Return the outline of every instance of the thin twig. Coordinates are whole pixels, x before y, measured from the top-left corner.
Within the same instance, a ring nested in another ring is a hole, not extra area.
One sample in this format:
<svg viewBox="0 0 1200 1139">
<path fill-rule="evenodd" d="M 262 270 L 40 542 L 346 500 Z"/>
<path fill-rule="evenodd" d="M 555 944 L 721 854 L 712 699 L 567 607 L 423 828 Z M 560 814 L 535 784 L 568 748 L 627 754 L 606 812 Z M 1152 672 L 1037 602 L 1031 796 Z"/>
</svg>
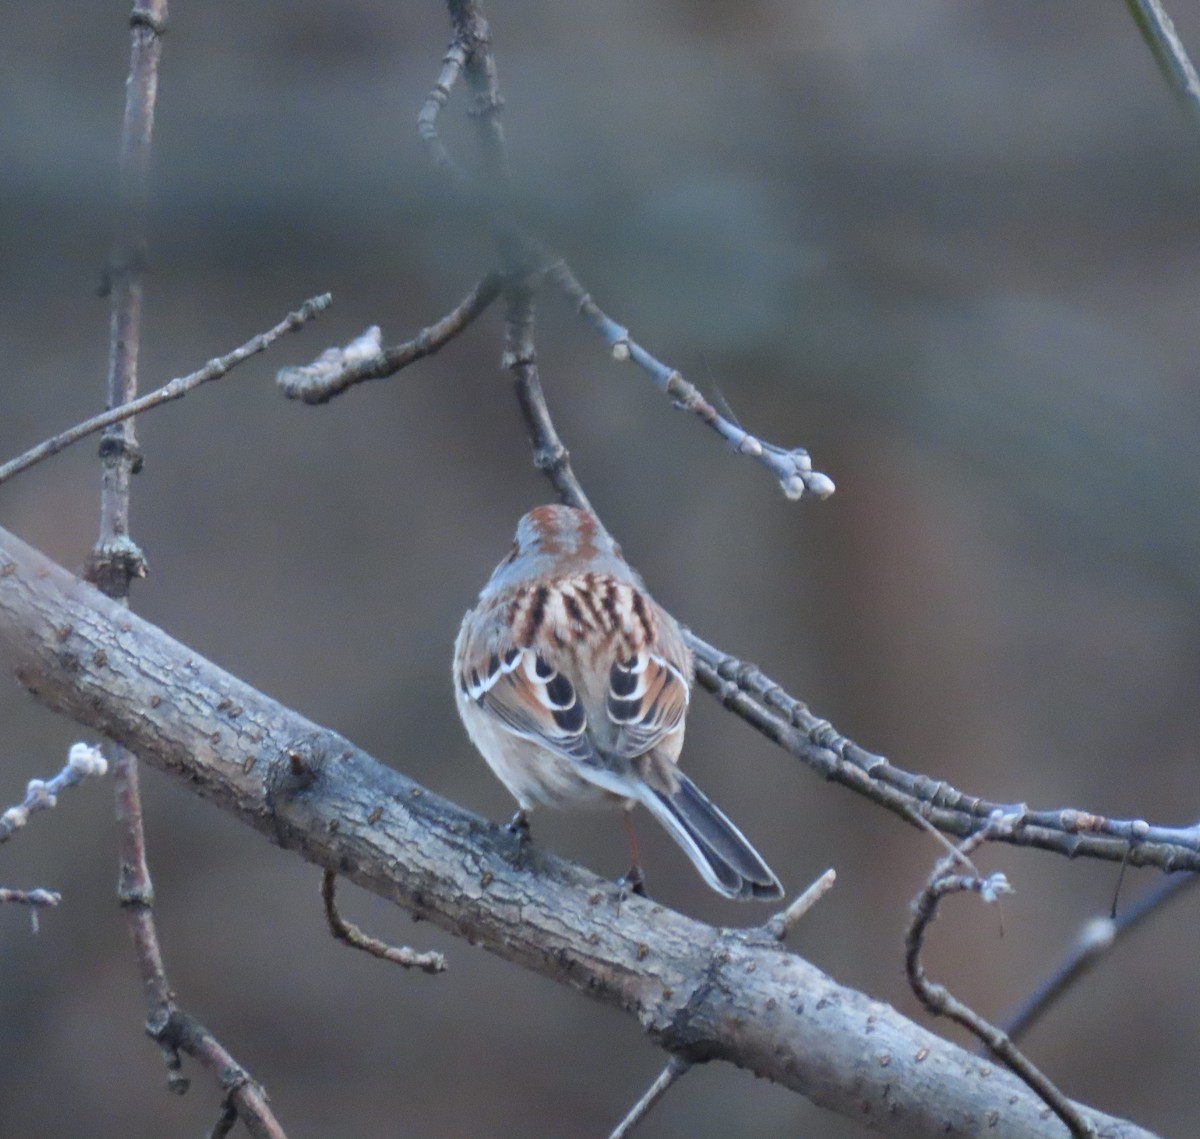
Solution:
<svg viewBox="0 0 1200 1139">
<path fill-rule="evenodd" d="M 534 265 L 544 260 L 540 249 L 529 239 L 512 229 L 507 217 L 497 207 L 493 220 L 493 236 L 505 273 L 505 342 L 500 366 L 511 373 L 518 402 L 530 435 L 535 467 L 548 478 L 563 502 L 591 511 L 590 504 L 571 467 L 568 453 L 554 429 L 541 385 L 535 344 Z M 510 191 L 511 177 L 500 116 L 503 106 L 496 65 L 491 51 L 490 30 L 478 0 L 447 0 L 457 42 L 465 46 L 464 70 L 473 94 L 472 113 L 489 183 L 495 199 L 505 200 Z"/>
<path fill-rule="evenodd" d="M 136 399 L 115 406 L 39 444 L 23 454 L 0 466 L 0 484 L 95 432 L 112 427 L 162 404 L 181 398 L 200 385 L 223 377 L 239 364 L 270 347 L 279 337 L 304 325 L 328 307 L 332 299 L 329 293 L 311 298 L 271 329 L 255 336 L 233 351 L 209 361 L 201 368 L 185 376 L 173 379 L 161 387 Z"/>
<path fill-rule="evenodd" d="M 508 190 L 511 180 L 503 128 L 500 118 L 504 103 L 499 91 L 498 74 L 491 43 L 491 31 L 478 0 L 446 0 L 457 41 L 465 48 L 464 72 L 472 94 L 472 104 L 469 111 L 476 125 L 486 173 L 494 189 Z"/>
<path fill-rule="evenodd" d="M 1075 942 L 1055 971 L 1012 1013 L 1002 1021 L 1005 1033 L 1014 1040 L 1019 1039 L 1042 1017 L 1055 1002 L 1113 949 L 1118 942 L 1156 913 L 1169 901 L 1200 881 L 1200 876 L 1194 873 L 1180 873 L 1169 877 L 1136 903 L 1114 915 L 1090 918 L 1081 926 Z"/>
<path fill-rule="evenodd" d="M 546 277 L 561 291 L 608 345 L 615 359 L 632 361 L 650 376 L 657 388 L 670 398 L 676 407 L 694 414 L 720 435 L 736 452 L 756 459 L 774 475 L 788 498 L 797 499 L 805 495 L 824 499 L 835 491 L 834 483 L 828 476 L 813 470 L 810 456 L 804 448 L 785 449 L 757 438 L 720 414 L 695 386 L 686 380 L 679 371 L 664 364 L 631 338 L 628 329 L 614 321 L 601 310 L 567 265 L 561 260 L 546 268 Z"/>
<path fill-rule="evenodd" d="M 444 955 L 435 951 L 420 952 L 406 946 L 392 946 L 381 940 L 367 935 L 357 926 L 343 919 L 336 905 L 336 889 L 337 875 L 335 871 L 327 869 L 322 876 L 322 899 L 329 928 L 334 938 L 349 946 L 406 968 L 413 968 L 432 974 L 444 972 L 447 967 Z"/>
<path fill-rule="evenodd" d="M 217 1120 L 208 1134 L 207 1139 L 223 1139 L 230 1134 L 238 1119 L 237 1107 L 228 1095 L 222 1102 Z"/>
<path fill-rule="evenodd" d="M 380 329 L 375 325 L 344 348 L 330 348 L 311 364 L 281 369 L 277 375 L 277 382 L 287 397 L 311 404 L 324 404 L 357 383 L 390 376 L 417 360 L 433 354 L 466 329 L 500 294 L 504 283 L 500 274 L 491 272 L 481 279 L 455 308 L 405 342 L 387 349 L 380 348 Z"/>
<path fill-rule="evenodd" d="M 433 87 L 422 105 L 417 118 L 418 132 L 428 151 L 434 168 L 455 182 L 465 182 L 466 174 L 452 157 L 441 139 L 437 124 L 439 114 L 446 104 L 466 62 L 467 52 L 462 35 L 456 35 L 443 60 L 441 69 Z"/>
<path fill-rule="evenodd" d="M 1126 0 L 1126 5 L 1165 80 L 1178 100 L 1195 121 L 1200 122 L 1200 80 L 1170 17 L 1160 0 Z"/>
<path fill-rule="evenodd" d="M 40 909 L 57 907 L 61 902 L 61 895 L 55 891 L 42 888 L 27 890 L 0 887 L 0 904 L 16 904 L 28 907 L 32 930 L 35 935 L 39 929 L 39 913 Z"/>
<path fill-rule="evenodd" d="M 79 784 L 89 777 L 104 776 L 109 766 L 100 751 L 91 745 L 80 742 L 70 748 L 67 764 L 50 780 L 34 779 L 29 781 L 23 801 L 0 814 L 0 843 L 6 842 L 19 829 L 24 827 L 33 813 L 54 808 L 57 804 L 57 797 L 62 791 Z"/>
<path fill-rule="evenodd" d="M 115 242 L 107 281 L 111 311 L 107 402 L 110 412 L 136 400 L 137 392 L 145 259 L 144 217 L 161 41 L 167 18 L 167 0 L 149 0 L 145 7 L 135 7 L 131 22 L 131 57 L 120 151 L 120 199 Z M 153 892 L 147 863 L 137 760 L 132 754 L 114 743 L 107 748 L 112 759 L 118 827 L 119 871 L 118 895 L 132 939 L 149 1014 L 148 1023 L 169 1019 L 173 1004 L 152 915 Z M 89 577 L 111 598 L 127 605 L 130 582 L 145 573 L 145 557 L 129 535 L 130 478 L 141 465 L 132 418 L 123 415 L 106 425 L 101 445 L 102 471 L 100 534 L 90 560 Z M 169 1084 L 179 1090 L 177 1052 L 168 1055 Z"/>
<path fill-rule="evenodd" d="M 673 1085 L 692 1068 L 694 1062 L 673 1054 L 664 1069 L 611 1134 L 609 1139 L 626 1139 Z"/>
<path fill-rule="evenodd" d="M 772 916 L 764 925 L 764 929 L 781 943 L 803 918 L 832 888 L 836 881 L 836 872 L 831 867 L 816 879 L 791 903 L 783 910 Z"/>
<path fill-rule="evenodd" d="M 533 338 L 533 298 L 528 290 L 517 287 L 508 292 L 505 331 L 505 348 L 501 363 L 513 376 L 516 395 L 530 439 L 534 466 L 547 477 L 563 502 L 590 511 L 591 506 L 571 466 L 569 453 L 558 436 L 548 410 L 539 377 Z"/>
<path fill-rule="evenodd" d="M 932 1015 L 949 1017 L 980 1039 L 995 1056 L 1021 1078 L 1065 1124 L 1076 1139 L 1087 1139 L 1096 1135 L 1096 1128 L 1021 1051 L 1006 1034 L 956 998 L 943 986 L 929 979 L 920 960 L 928 927 L 936 916 L 942 898 L 953 893 L 974 892 L 989 902 L 1012 890 L 1003 874 L 995 874 L 986 878 L 951 873 L 957 865 L 956 856 L 948 855 L 937 863 L 927 883 L 912 902 L 913 919 L 906 936 L 906 971 L 910 985 L 920 1001 Z M 959 855 L 966 856 L 983 843 L 1022 826 L 1021 816 L 996 813 L 986 826 L 961 844 Z"/>
<path fill-rule="evenodd" d="M 118 827 L 119 899 L 132 940 L 148 1013 L 145 1030 L 159 1044 L 168 1073 L 168 1088 L 182 1094 L 189 1083 L 180 1073 L 182 1051 L 192 1056 L 219 1078 L 249 1131 L 259 1139 L 285 1139 L 262 1091 L 200 1023 L 179 1010 L 167 979 L 153 912 L 154 894 L 147 858 L 138 762 L 133 753 L 114 743 L 111 748 Z M 145 254 L 145 203 L 162 35 L 167 23 L 167 0 L 137 0 L 130 18 L 132 46 L 120 155 L 120 207 L 109 280 L 111 304 L 108 406 L 112 410 L 133 403 L 137 397 Z M 103 463 L 100 532 L 90 559 L 88 576 L 108 596 L 126 608 L 131 580 L 145 574 L 145 559 L 129 532 L 130 478 L 141 466 L 132 420 L 128 415 L 106 427 L 100 450 Z M 232 364 L 204 369 L 196 384 L 224 373 Z M 298 325 L 289 318 L 279 331 Z M 262 347 L 235 356 L 234 363 Z"/>
<path fill-rule="evenodd" d="M 23 890 L 11 888 L 0 888 L 0 904 L 17 904 L 29 906 L 33 909 L 57 907 L 61 901 L 61 897 L 59 893 L 42 888 L 37 888 L 30 890 Z"/>
</svg>

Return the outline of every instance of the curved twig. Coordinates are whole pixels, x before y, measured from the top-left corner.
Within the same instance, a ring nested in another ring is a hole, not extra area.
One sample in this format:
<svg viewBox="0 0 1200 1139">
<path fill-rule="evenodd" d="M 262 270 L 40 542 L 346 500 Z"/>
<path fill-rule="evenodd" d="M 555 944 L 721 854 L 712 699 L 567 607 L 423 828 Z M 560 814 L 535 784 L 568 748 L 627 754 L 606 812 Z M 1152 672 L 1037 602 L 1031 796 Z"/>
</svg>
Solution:
<svg viewBox="0 0 1200 1139">
<path fill-rule="evenodd" d="M 996 813 L 987 825 L 936 864 L 927 883 L 912 902 L 913 919 L 906 936 L 906 973 L 912 989 L 925 1008 L 934 1015 L 947 1017 L 964 1027 L 985 1044 L 991 1052 L 1020 1077 L 1064 1123 L 1076 1139 L 1092 1139 L 1097 1134 L 1095 1125 L 1025 1055 L 1006 1034 L 955 997 L 942 985 L 929 979 L 920 960 L 928 927 L 935 918 L 942 899 L 953 893 L 974 892 L 990 903 L 1011 889 L 1003 873 L 984 878 L 953 873 L 959 858 L 966 857 L 984 842 L 1021 828 L 1021 816 Z"/>
<path fill-rule="evenodd" d="M 393 946 L 379 939 L 364 934 L 360 928 L 343 917 L 336 906 L 336 892 L 337 872 L 327 868 L 322 875 L 322 899 L 327 921 L 332 936 L 346 945 L 405 968 L 413 968 L 431 974 L 443 973 L 447 968 L 444 956 L 436 951 L 420 952 L 406 946 Z"/>
</svg>

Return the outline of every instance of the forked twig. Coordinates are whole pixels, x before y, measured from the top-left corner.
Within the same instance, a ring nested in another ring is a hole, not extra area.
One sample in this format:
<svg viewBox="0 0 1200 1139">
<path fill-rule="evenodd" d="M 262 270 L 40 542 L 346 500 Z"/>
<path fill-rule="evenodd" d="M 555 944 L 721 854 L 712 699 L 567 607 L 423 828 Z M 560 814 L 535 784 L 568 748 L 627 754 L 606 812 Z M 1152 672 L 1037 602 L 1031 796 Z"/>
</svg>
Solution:
<svg viewBox="0 0 1200 1139">
<path fill-rule="evenodd" d="M 981 1040 L 995 1056 L 1021 1078 L 1064 1123 L 1076 1139 L 1089 1139 L 1096 1134 L 1095 1127 L 1024 1054 L 1006 1034 L 956 998 L 942 985 L 929 979 L 920 960 L 928 927 L 935 917 L 942 899 L 952 893 L 973 892 L 989 902 L 1012 890 L 1004 875 L 997 873 L 986 878 L 952 873 L 962 857 L 966 857 L 980 845 L 1022 825 L 1021 816 L 996 813 L 985 826 L 964 841 L 956 854 L 946 856 L 936 864 L 927 883 L 912 902 L 913 919 L 906 936 L 906 973 L 914 993 L 931 1014 L 952 1019 Z"/>
<path fill-rule="evenodd" d="M 433 87 L 418 114 L 418 129 L 435 168 L 444 173 L 457 192 L 470 197 L 473 191 L 461 165 L 452 158 L 439 133 L 438 119 L 460 77 L 464 77 L 472 92 L 471 113 L 477 128 L 487 185 L 470 200 L 486 209 L 509 286 L 532 292 L 544 280 L 556 286 L 608 344 L 615 359 L 635 362 L 677 406 L 696 415 L 723 438 L 737 453 L 751 456 L 772 472 L 789 498 L 826 497 L 834 492 L 833 480 L 814 469 L 805 448 L 783 448 L 759 439 L 720 414 L 695 386 L 632 339 L 627 329 L 613 321 L 600 309 L 565 262 L 548 251 L 536 238 L 516 227 L 507 209 L 511 181 L 500 113 L 503 106 L 487 21 L 477 0 L 447 0 L 455 34 Z"/>
</svg>

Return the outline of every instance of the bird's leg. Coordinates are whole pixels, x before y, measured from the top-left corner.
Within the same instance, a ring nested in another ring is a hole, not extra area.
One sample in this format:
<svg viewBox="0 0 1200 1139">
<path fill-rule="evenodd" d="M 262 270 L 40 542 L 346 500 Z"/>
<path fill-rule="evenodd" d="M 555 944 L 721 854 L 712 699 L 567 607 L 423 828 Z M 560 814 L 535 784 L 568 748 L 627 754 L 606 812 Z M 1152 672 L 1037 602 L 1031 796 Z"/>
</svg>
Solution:
<svg viewBox="0 0 1200 1139">
<path fill-rule="evenodd" d="M 517 848 L 514 866 L 520 866 L 525 845 L 530 839 L 531 828 L 527 808 L 521 807 L 505 826 L 505 830 L 516 837 L 517 843 Z"/>
<path fill-rule="evenodd" d="M 617 882 L 623 897 L 626 891 L 643 897 L 647 896 L 645 885 L 645 876 L 640 863 L 636 834 L 633 826 L 631 810 L 624 810 L 623 815 L 623 822 L 630 842 L 631 858 L 631 865 L 629 871 Z"/>
</svg>

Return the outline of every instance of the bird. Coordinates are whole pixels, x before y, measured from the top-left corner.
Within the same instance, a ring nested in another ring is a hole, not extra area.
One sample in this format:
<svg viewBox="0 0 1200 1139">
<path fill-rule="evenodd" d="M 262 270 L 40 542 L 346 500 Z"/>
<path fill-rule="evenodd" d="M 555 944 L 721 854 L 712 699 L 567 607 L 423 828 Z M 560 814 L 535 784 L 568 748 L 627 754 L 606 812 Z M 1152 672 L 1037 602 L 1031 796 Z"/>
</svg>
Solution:
<svg viewBox="0 0 1200 1139">
<path fill-rule="evenodd" d="M 678 766 L 693 677 L 693 659 L 677 621 L 653 599 L 610 535 L 591 511 L 554 503 L 533 508 L 519 520 L 512 549 L 496 567 L 473 608 L 465 615 L 454 647 L 453 672 L 456 705 L 470 740 L 519 805 L 509 828 L 524 837 L 535 807 L 568 808 L 608 805 L 624 809 L 633 863 L 622 883 L 643 894 L 645 885 L 629 814 L 637 803 L 645 807 L 684 851 L 709 887 L 729 898 L 771 900 L 782 897 L 780 881 L 741 832 Z"/>
</svg>

